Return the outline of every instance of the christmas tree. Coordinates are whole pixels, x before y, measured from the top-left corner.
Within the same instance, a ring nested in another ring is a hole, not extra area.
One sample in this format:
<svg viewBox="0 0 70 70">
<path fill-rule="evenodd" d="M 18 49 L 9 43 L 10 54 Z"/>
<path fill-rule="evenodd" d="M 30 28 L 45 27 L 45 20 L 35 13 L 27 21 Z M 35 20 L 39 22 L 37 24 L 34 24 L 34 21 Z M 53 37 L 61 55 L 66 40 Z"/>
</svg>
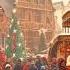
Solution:
<svg viewBox="0 0 70 70">
<path fill-rule="evenodd" d="M 43 32 L 41 32 L 39 45 L 38 52 L 39 53 L 43 53 L 41 52 L 47 49 L 46 47 L 45 36 Z"/>
<path fill-rule="evenodd" d="M 9 34 L 6 40 L 7 47 L 6 48 L 6 53 L 7 57 L 14 57 L 20 59 L 18 58 L 22 58 L 26 56 L 26 53 L 24 43 L 24 39 L 23 41 L 24 38 L 18 23 L 17 20 L 16 16 L 14 15 L 16 14 L 12 14 L 11 22 L 9 30 Z"/>
</svg>

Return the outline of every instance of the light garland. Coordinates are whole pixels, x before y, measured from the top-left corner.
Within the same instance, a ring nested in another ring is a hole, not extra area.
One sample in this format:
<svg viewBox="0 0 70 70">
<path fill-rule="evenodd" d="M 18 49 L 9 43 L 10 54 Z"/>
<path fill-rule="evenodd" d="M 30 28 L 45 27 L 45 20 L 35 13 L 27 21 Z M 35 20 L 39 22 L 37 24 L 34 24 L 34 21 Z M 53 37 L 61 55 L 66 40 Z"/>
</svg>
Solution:
<svg viewBox="0 0 70 70">
<path fill-rule="evenodd" d="M 15 29 L 12 31 L 15 33 L 18 31 Z"/>
<path fill-rule="evenodd" d="M 11 21 L 11 23 L 15 20 L 12 18 Z"/>
<path fill-rule="evenodd" d="M 10 37 L 9 33 L 7 36 L 8 37 Z"/>
<path fill-rule="evenodd" d="M 16 13 L 16 9 L 14 8 L 12 12 L 15 14 Z"/>
<path fill-rule="evenodd" d="M 21 43 L 19 43 L 18 45 L 20 48 L 21 44 Z"/>
<path fill-rule="evenodd" d="M 13 53 L 13 57 L 15 57 L 15 53 Z"/>
</svg>

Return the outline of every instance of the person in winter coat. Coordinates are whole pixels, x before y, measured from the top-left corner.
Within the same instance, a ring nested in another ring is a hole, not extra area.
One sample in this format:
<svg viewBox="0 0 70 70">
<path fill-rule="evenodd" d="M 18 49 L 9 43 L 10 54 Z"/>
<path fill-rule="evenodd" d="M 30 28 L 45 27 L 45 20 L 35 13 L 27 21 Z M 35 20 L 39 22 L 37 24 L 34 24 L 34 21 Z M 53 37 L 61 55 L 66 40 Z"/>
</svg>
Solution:
<svg viewBox="0 0 70 70">
<path fill-rule="evenodd" d="M 21 61 L 19 58 L 18 60 L 14 67 L 14 70 L 23 70 L 22 66 Z"/>
<path fill-rule="evenodd" d="M 34 61 L 32 61 L 31 66 L 30 64 L 29 70 L 37 70 L 37 68 Z"/>
<path fill-rule="evenodd" d="M 59 58 L 58 61 L 59 70 L 66 70 L 66 63 L 64 59 L 63 58 Z"/>
<path fill-rule="evenodd" d="M 51 69 L 52 70 L 59 70 L 58 63 L 56 59 L 57 58 L 52 58 Z"/>
<path fill-rule="evenodd" d="M 35 64 L 38 70 L 41 70 L 42 62 L 41 61 L 41 57 L 38 56 L 36 60 L 36 63 Z"/>
<path fill-rule="evenodd" d="M 29 70 L 31 64 L 31 60 L 29 59 L 28 58 L 26 62 L 23 66 L 23 70 Z"/>
</svg>

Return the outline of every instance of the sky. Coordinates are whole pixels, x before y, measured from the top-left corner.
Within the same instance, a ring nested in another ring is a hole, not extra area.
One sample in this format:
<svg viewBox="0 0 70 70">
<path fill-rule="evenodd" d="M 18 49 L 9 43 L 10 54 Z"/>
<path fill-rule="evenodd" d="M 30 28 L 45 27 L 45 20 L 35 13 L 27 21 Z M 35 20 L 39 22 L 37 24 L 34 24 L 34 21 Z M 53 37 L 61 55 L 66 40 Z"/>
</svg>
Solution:
<svg viewBox="0 0 70 70">
<path fill-rule="evenodd" d="M 53 3 L 56 2 L 64 1 L 62 2 L 66 5 L 68 2 L 69 1 L 70 1 L 70 0 L 56 0 L 52 0 Z"/>
</svg>

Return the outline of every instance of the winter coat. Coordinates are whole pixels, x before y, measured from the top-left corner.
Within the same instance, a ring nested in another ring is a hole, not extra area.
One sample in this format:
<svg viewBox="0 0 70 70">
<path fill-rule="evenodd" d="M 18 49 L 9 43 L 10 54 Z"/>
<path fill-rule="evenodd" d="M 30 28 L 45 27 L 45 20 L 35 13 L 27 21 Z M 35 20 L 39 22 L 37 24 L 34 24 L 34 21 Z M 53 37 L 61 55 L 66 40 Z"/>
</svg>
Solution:
<svg viewBox="0 0 70 70">
<path fill-rule="evenodd" d="M 33 64 L 31 64 L 29 68 L 29 70 L 37 70 L 37 67 Z"/>
<path fill-rule="evenodd" d="M 14 68 L 14 70 L 22 70 L 22 68 L 21 64 L 16 64 Z"/>
<path fill-rule="evenodd" d="M 26 64 L 23 66 L 23 70 L 29 70 L 30 65 Z"/>
</svg>

